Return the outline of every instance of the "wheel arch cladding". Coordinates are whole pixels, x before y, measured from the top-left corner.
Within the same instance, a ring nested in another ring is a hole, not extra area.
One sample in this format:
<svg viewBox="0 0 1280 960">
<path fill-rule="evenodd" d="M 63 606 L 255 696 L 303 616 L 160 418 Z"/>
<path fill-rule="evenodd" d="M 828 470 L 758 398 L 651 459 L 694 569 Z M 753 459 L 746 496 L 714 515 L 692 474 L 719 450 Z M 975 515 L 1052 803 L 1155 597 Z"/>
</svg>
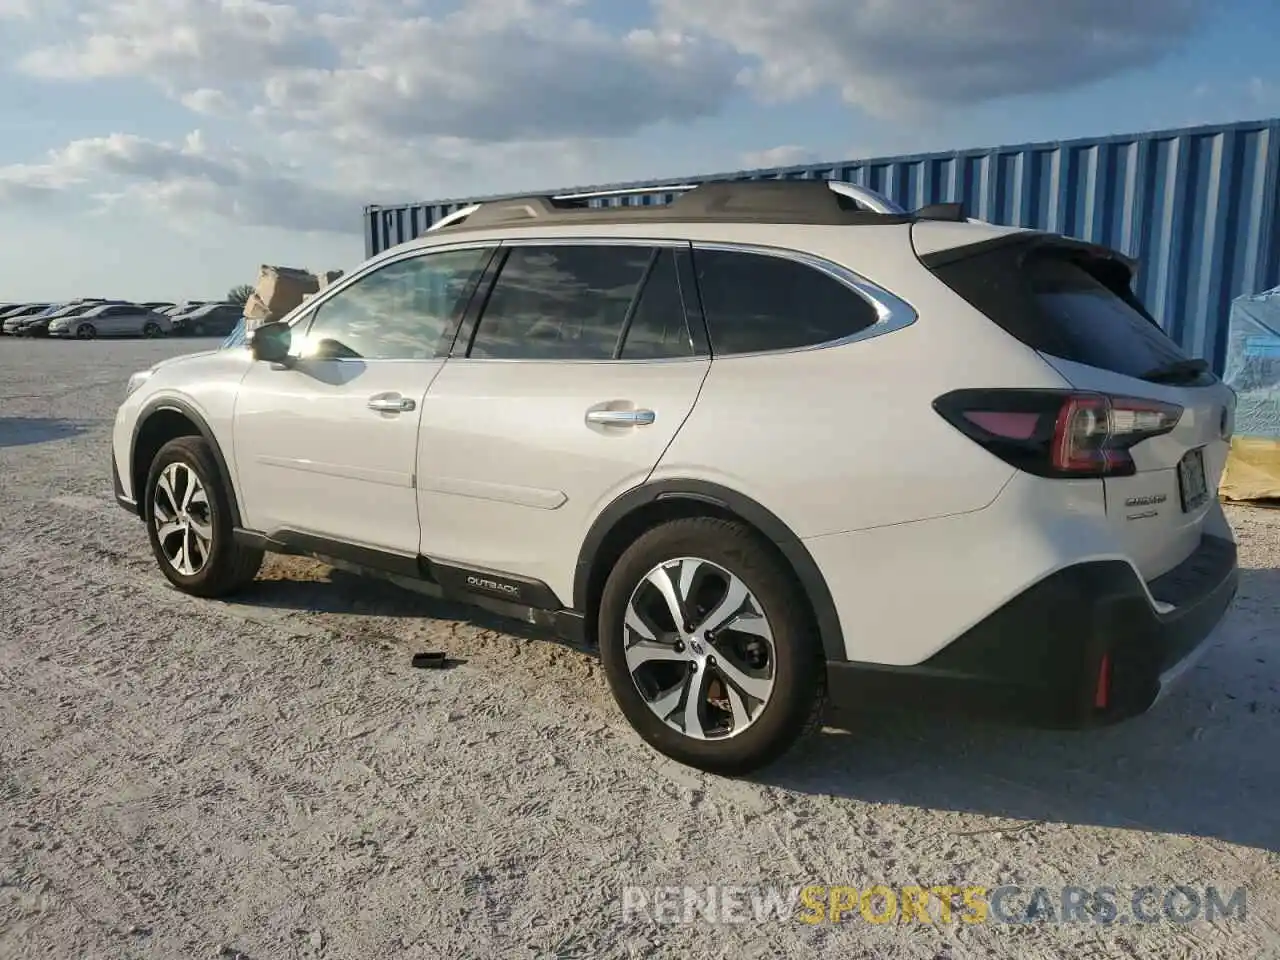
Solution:
<svg viewBox="0 0 1280 960">
<path fill-rule="evenodd" d="M 130 461 L 130 471 L 133 495 L 138 505 L 138 515 L 146 519 L 148 509 L 145 488 L 151 465 L 160 449 L 170 441 L 185 436 L 197 436 L 203 438 L 209 445 L 221 476 L 219 480 L 226 484 L 233 528 L 241 525 L 238 503 L 225 460 L 211 428 L 200 414 L 186 402 L 172 399 L 159 399 L 148 404 L 138 418 L 133 433 Z"/>
<path fill-rule="evenodd" d="M 825 580 L 808 550 L 783 521 L 759 503 L 728 488 L 710 482 L 691 480 L 664 480 L 629 490 L 604 509 L 590 528 L 580 550 L 574 578 L 574 608 L 586 614 L 588 638 L 594 642 L 595 626 L 590 613 L 598 608 L 606 579 L 620 556 L 641 534 L 664 522 L 690 516 L 714 516 L 747 524 L 771 543 L 794 577 L 806 600 L 827 661 L 848 660 L 838 614 Z"/>
</svg>

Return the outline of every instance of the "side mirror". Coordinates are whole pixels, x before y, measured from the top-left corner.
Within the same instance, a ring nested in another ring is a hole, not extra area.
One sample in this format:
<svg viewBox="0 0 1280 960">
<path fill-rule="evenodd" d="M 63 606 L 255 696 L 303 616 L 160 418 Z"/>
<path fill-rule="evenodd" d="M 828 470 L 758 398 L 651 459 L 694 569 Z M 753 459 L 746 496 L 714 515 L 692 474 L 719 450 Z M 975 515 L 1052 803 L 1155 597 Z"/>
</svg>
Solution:
<svg viewBox="0 0 1280 960">
<path fill-rule="evenodd" d="M 290 359 L 289 351 L 291 344 L 291 328 L 288 324 L 280 322 L 271 322 L 262 325 L 251 331 L 249 335 L 252 354 L 255 360 L 283 364 L 288 363 Z"/>
</svg>

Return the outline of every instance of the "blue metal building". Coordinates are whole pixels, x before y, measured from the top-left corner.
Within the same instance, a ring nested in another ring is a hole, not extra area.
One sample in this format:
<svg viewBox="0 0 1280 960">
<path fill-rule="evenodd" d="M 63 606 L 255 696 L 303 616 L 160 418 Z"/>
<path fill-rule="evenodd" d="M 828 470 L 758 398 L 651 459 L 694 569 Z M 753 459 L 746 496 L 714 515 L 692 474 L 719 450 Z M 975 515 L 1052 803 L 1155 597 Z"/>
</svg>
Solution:
<svg viewBox="0 0 1280 960">
<path fill-rule="evenodd" d="M 664 182 L 694 183 L 714 179 L 835 179 L 873 187 L 910 210 L 935 202 L 963 202 L 968 215 L 993 222 L 1061 232 L 1118 249 L 1141 260 L 1138 291 L 1168 332 L 1194 355 L 1204 357 L 1222 371 L 1230 303 L 1237 295 L 1257 293 L 1280 284 L 1280 119 L 1107 137 L 689 177 Z M 367 256 L 419 236 L 433 222 L 467 204 L 492 196 L 367 208 L 364 213 Z M 654 181 L 584 187 L 547 192 L 566 193 L 650 186 Z M 605 202 L 663 203 L 671 196 L 654 193 Z"/>
</svg>

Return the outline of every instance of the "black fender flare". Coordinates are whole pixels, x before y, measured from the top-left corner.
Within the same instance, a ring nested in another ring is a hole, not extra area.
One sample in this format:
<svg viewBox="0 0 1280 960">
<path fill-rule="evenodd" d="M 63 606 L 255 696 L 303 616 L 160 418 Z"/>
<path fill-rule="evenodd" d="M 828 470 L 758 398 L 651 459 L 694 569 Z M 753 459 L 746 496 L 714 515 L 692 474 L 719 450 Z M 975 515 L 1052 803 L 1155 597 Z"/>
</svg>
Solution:
<svg viewBox="0 0 1280 960">
<path fill-rule="evenodd" d="M 722 485 L 703 480 L 663 479 L 634 488 L 619 496 L 602 511 L 590 527 L 581 547 L 574 577 L 574 609 L 587 612 L 591 574 L 599 551 L 609 533 L 620 522 L 637 510 L 659 501 L 680 500 L 709 504 L 738 516 L 772 541 L 789 563 L 814 613 L 825 656 L 828 661 L 844 662 L 848 659 L 837 610 L 825 580 L 807 548 L 782 520 L 755 500 Z"/>
<path fill-rule="evenodd" d="M 209 445 L 223 480 L 226 484 L 231 511 L 232 527 L 237 528 L 243 526 L 234 482 L 217 439 L 204 417 L 189 403 L 178 398 L 162 397 L 147 402 L 136 419 L 131 437 L 128 468 L 132 482 L 136 475 L 135 464 L 138 439 L 147 421 L 156 413 L 167 411 L 179 413 L 195 426 L 199 434 Z M 134 489 L 133 494 L 138 506 L 139 516 L 146 517 L 145 492 Z"/>
</svg>

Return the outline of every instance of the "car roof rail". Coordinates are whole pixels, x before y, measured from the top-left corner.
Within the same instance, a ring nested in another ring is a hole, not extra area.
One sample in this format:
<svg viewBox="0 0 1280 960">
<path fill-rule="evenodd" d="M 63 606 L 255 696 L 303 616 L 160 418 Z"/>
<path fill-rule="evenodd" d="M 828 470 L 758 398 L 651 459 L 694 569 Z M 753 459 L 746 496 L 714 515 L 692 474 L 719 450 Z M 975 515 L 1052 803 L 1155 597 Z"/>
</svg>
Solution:
<svg viewBox="0 0 1280 960">
<path fill-rule="evenodd" d="M 714 180 L 696 184 L 670 184 L 500 198 L 472 204 L 451 213 L 427 229 L 429 233 L 446 229 L 514 226 L 657 221 L 790 223 L 840 225 L 910 222 L 914 219 L 942 219 L 941 205 L 927 209 L 929 215 L 912 214 L 870 188 L 840 181 L 819 180 Z M 634 196 L 670 196 L 669 202 L 646 204 L 604 202 Z M 949 207 L 944 219 L 953 219 Z"/>
</svg>

